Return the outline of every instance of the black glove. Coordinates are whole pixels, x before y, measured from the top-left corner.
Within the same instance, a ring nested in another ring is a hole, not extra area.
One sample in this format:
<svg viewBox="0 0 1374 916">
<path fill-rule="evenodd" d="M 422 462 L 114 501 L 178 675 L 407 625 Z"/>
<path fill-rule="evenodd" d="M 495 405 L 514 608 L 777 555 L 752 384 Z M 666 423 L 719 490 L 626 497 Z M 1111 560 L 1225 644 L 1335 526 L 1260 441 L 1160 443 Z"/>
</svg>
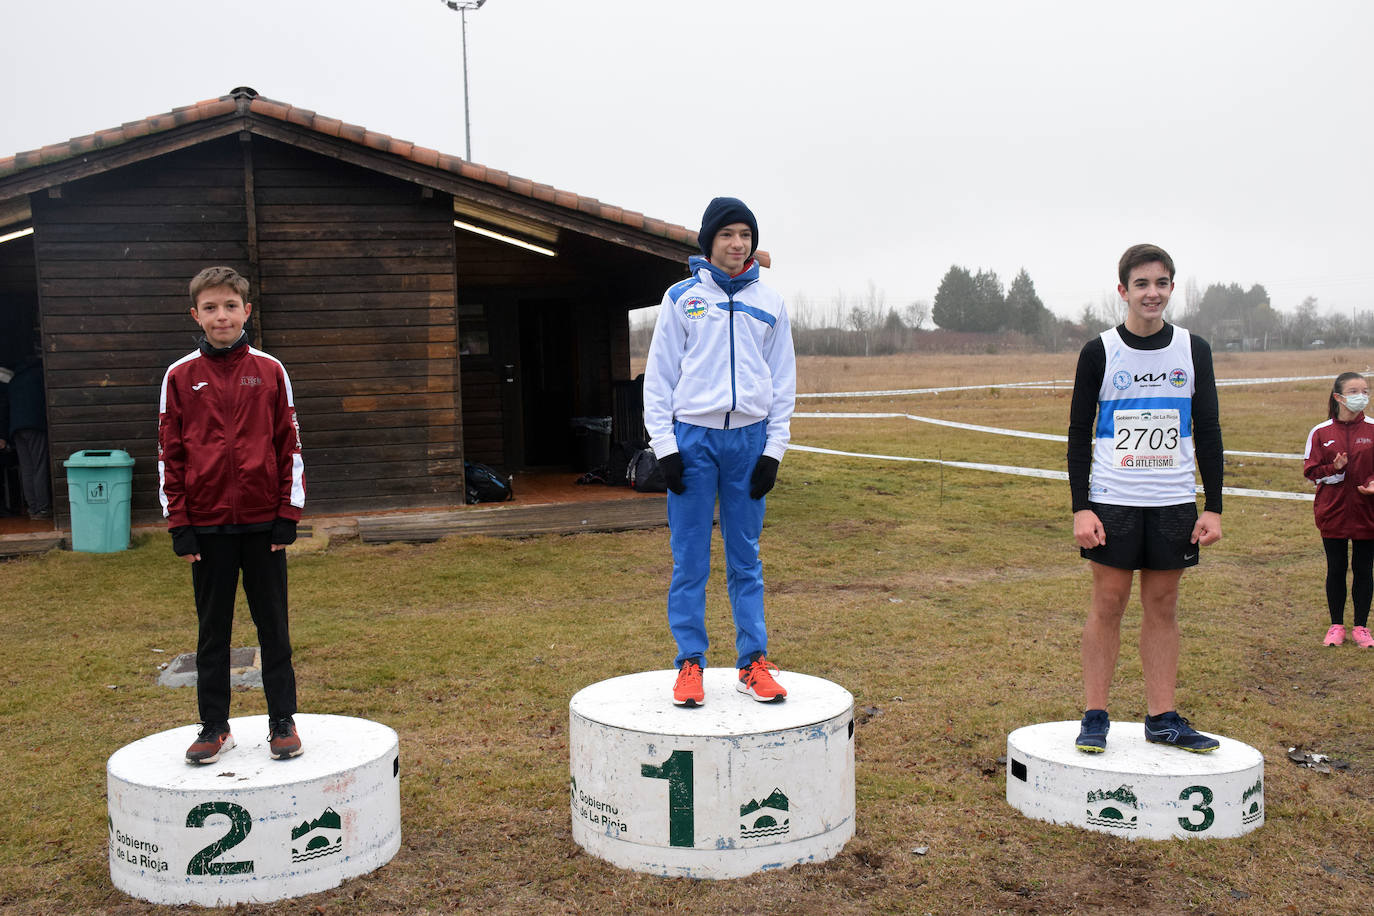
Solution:
<svg viewBox="0 0 1374 916">
<path fill-rule="evenodd" d="M 270 543 L 274 545 L 288 545 L 295 542 L 297 535 L 297 521 L 279 517 L 273 521 L 270 537 Z"/>
<path fill-rule="evenodd" d="M 683 481 L 684 466 L 680 452 L 675 452 L 658 460 L 658 467 L 662 474 L 667 488 L 677 495 L 685 493 L 686 487 Z"/>
<path fill-rule="evenodd" d="M 172 527 L 170 531 L 174 553 L 178 556 L 192 556 L 200 553 L 196 532 L 190 525 Z"/>
<path fill-rule="evenodd" d="M 750 478 L 750 497 L 755 500 L 760 499 L 774 487 L 780 462 L 768 455 L 761 455 L 756 463 Z"/>
</svg>

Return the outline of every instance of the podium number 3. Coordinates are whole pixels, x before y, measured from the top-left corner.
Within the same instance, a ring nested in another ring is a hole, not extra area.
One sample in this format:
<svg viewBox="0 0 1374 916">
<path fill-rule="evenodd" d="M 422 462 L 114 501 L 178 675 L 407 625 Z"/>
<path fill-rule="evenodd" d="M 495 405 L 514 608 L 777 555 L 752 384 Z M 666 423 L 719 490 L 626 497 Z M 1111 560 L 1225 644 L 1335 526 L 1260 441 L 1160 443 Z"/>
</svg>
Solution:
<svg viewBox="0 0 1374 916">
<path fill-rule="evenodd" d="M 203 803 L 191 809 L 186 817 L 186 827 L 201 828 L 212 814 L 226 815 L 230 821 L 229 830 L 219 839 L 206 846 L 191 858 L 187 867 L 187 875 L 227 875 L 252 874 L 254 870 L 254 861 L 219 862 L 213 861 L 242 842 L 247 836 L 251 828 L 252 819 L 248 811 L 236 804 L 221 801 Z"/>
<path fill-rule="evenodd" d="M 1210 806 L 1214 798 L 1212 791 L 1204 786 L 1190 786 L 1182 791 L 1179 797 L 1180 801 L 1188 802 L 1190 796 L 1197 792 L 1201 799 L 1193 804 L 1192 810 L 1202 816 L 1200 822 L 1193 822 L 1191 816 L 1178 818 L 1178 822 L 1183 829 L 1192 832 L 1201 832 L 1209 828 L 1214 822 L 1215 814 Z"/>
<path fill-rule="evenodd" d="M 669 840 L 671 847 L 694 847 L 694 806 L 693 751 L 678 750 L 671 753 L 666 761 L 660 766 L 641 764 L 641 776 L 648 778 L 668 780 L 669 812 Z"/>
</svg>

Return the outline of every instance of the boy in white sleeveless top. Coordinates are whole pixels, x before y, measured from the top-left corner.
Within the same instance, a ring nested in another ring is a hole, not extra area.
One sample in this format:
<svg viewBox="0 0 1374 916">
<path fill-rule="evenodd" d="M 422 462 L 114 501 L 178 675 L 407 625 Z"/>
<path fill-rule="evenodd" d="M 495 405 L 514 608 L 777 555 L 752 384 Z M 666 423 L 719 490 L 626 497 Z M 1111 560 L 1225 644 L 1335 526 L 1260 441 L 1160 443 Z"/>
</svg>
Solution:
<svg viewBox="0 0 1374 916">
<path fill-rule="evenodd" d="M 1068 467 L 1073 503 L 1074 537 L 1093 572 L 1091 603 L 1081 647 L 1086 710 L 1076 745 L 1081 752 L 1103 753 L 1109 728 L 1107 699 L 1119 652 L 1121 621 L 1130 597 L 1135 570 L 1139 570 L 1142 613 L 1140 648 L 1147 698 L 1146 740 L 1196 752 L 1215 751 L 1220 742 L 1195 730 L 1176 712 L 1174 699 L 1179 655 L 1178 588 L 1183 569 L 1197 564 L 1200 547 L 1220 540 L 1223 466 L 1218 404 L 1210 348 L 1204 340 L 1164 321 L 1164 312 L 1174 288 L 1174 263 L 1166 251 L 1154 245 L 1132 245 L 1118 264 L 1118 292 L 1128 307 L 1125 321 L 1084 345 L 1077 368 L 1068 435 Z M 1196 508 L 1195 471 L 1201 474 L 1206 502 L 1200 516 Z"/>
</svg>

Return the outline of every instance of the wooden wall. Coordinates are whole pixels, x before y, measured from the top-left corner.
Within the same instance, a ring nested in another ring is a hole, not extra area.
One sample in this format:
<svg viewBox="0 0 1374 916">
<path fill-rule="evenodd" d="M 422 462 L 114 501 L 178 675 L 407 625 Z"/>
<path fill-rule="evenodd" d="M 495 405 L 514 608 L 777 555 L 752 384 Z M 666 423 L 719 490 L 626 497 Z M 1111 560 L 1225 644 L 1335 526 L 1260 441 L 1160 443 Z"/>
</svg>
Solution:
<svg viewBox="0 0 1374 916">
<path fill-rule="evenodd" d="M 242 162 L 237 142 L 228 139 L 31 195 L 43 330 L 55 504 L 59 517 L 69 513 L 63 459 L 81 448 L 121 448 L 134 456 L 133 513 L 143 521 L 159 516 L 156 467 L 157 406 L 161 378 L 169 362 L 191 351 L 200 331 L 189 316 L 188 280 L 202 267 L 212 264 L 246 265 L 245 204 Z"/>
<path fill-rule="evenodd" d="M 452 203 L 446 194 L 423 195 L 417 186 L 257 137 L 252 150 L 261 280 L 260 323 L 265 349 L 285 362 L 293 380 L 305 446 L 309 505 L 316 513 L 369 507 L 439 505 L 461 502 L 463 442 L 456 337 Z"/>
</svg>

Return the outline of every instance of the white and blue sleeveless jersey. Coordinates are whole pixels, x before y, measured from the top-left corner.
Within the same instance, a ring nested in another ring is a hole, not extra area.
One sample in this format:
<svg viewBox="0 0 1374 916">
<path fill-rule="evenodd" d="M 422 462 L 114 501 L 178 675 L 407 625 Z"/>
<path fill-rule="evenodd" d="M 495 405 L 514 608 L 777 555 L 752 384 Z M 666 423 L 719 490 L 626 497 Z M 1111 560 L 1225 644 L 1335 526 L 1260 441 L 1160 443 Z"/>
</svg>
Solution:
<svg viewBox="0 0 1374 916">
<path fill-rule="evenodd" d="M 1100 334 L 1106 353 L 1106 366 L 1099 392 L 1089 494 L 1093 502 L 1129 506 L 1161 506 L 1192 502 L 1196 499 L 1195 465 L 1192 406 L 1196 383 L 1189 332 L 1175 325 L 1170 345 L 1153 351 L 1130 348 L 1114 327 Z"/>
</svg>

